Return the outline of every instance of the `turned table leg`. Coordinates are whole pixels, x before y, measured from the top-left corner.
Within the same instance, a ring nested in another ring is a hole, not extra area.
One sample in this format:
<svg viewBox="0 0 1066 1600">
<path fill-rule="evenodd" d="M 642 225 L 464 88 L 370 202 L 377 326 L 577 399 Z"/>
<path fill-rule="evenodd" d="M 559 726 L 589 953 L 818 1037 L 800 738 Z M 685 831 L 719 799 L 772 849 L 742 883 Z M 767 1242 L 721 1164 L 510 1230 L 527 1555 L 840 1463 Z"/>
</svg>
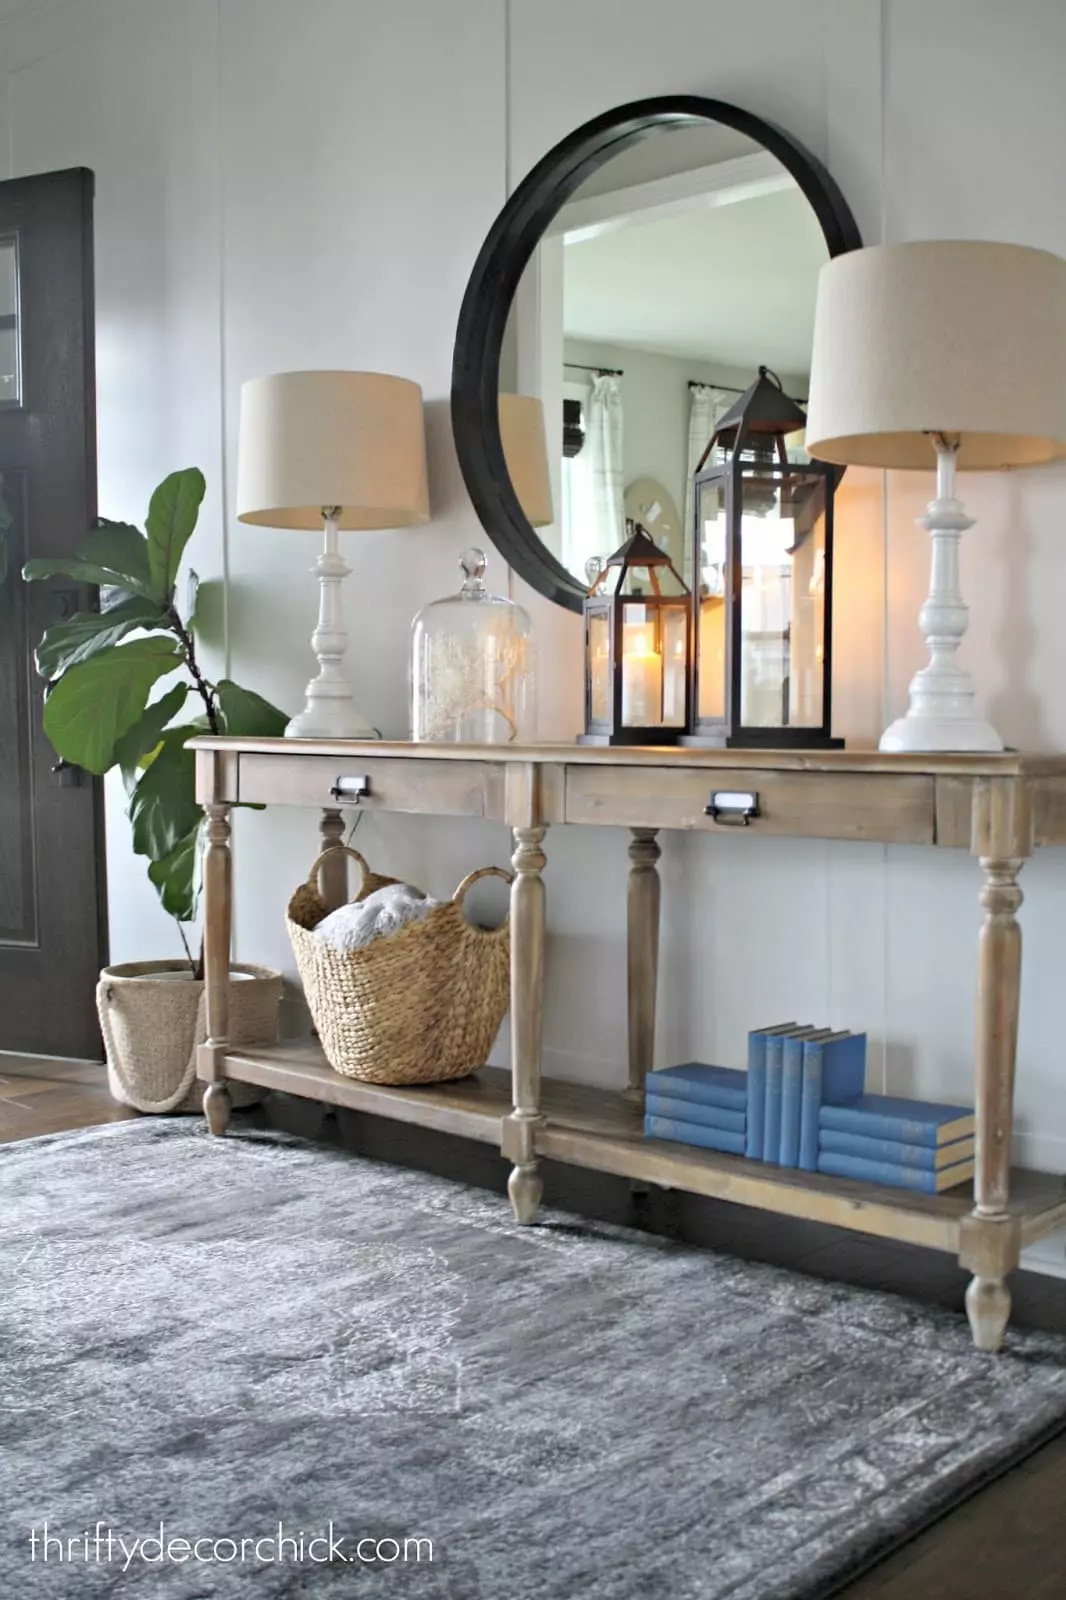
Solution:
<svg viewBox="0 0 1066 1600">
<path fill-rule="evenodd" d="M 544 1191 L 536 1154 L 536 1133 L 543 1121 L 539 1107 L 540 1096 L 545 924 L 545 888 L 541 874 L 547 861 L 541 846 L 546 830 L 543 826 L 514 828 L 515 851 L 512 860 L 515 875 L 511 889 L 510 912 L 511 942 L 511 1031 L 513 1110 L 504 1123 L 502 1152 L 515 1162 L 508 1183 L 508 1191 L 518 1224 L 533 1223 Z"/>
<path fill-rule="evenodd" d="M 200 1048 L 199 1075 L 207 1080 L 203 1103 L 205 1116 L 211 1133 L 219 1136 L 225 1133 L 230 1119 L 231 1103 L 229 1090 L 221 1071 L 221 1059 L 228 1038 L 229 1008 L 232 872 L 230 842 L 231 833 L 229 807 L 224 804 L 210 804 L 205 807 L 207 818 L 207 842 L 204 859 L 205 973 L 207 1021 L 207 1041 Z"/>
<path fill-rule="evenodd" d="M 1019 857 L 981 857 L 985 881 L 980 900 L 986 914 L 980 934 L 977 1004 L 975 1110 L 976 1130 L 975 1203 L 972 1215 L 964 1220 L 961 1261 L 975 1273 L 966 1291 L 966 1305 L 975 1345 L 984 1351 L 999 1350 L 1010 1314 L 1011 1300 L 1005 1277 L 1017 1266 L 1020 1253 L 1020 1226 L 1009 1210 L 1009 1180 L 1021 962 L 1021 930 L 1015 918 L 1023 897 L 1016 880 L 1024 861 Z"/>
<path fill-rule="evenodd" d="M 975 1047 L 975 1167 L 973 1211 L 961 1221 L 959 1262 L 973 1274 L 965 1298 L 974 1344 L 981 1350 L 996 1351 L 1001 1345 L 1012 1305 L 1006 1280 L 1021 1258 L 1021 1223 L 1010 1210 L 1009 1193 L 1014 1087 L 1021 971 L 1021 930 L 1015 917 L 1023 898 L 1016 879 L 1033 846 L 1031 799 L 1028 783 L 1015 777 L 978 779 L 974 793 L 971 851 L 979 857 L 984 880 L 980 899 L 985 915 L 979 938 Z"/>
<path fill-rule="evenodd" d="M 661 892 L 657 863 L 662 853 L 656 841 L 657 829 L 634 827 L 629 848 L 630 865 L 627 906 L 628 1048 L 628 1095 L 643 1103 L 645 1077 L 653 1069 Z"/>
</svg>

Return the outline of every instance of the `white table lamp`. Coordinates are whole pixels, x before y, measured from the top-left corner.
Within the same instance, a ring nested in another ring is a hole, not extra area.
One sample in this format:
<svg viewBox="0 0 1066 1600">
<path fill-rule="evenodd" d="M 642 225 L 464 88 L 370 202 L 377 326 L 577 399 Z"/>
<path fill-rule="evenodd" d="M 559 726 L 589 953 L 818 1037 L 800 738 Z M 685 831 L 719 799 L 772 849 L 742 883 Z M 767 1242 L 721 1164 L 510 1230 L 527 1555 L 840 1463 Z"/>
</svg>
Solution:
<svg viewBox="0 0 1066 1600">
<path fill-rule="evenodd" d="M 928 470 L 936 456 L 937 492 L 921 522 L 932 535 L 931 586 L 918 618 L 930 659 L 911 681 L 909 710 L 880 739 L 883 751 L 1000 751 L 1001 737 L 978 713 L 972 677 L 955 660 L 969 617 L 959 586 L 959 536 L 974 523 L 955 494 L 955 469 L 990 470 L 1039 464 L 1066 455 L 1066 262 L 1052 253 L 1011 244 L 970 241 L 925 241 L 858 250 L 838 257 L 823 267 L 819 279 L 805 445 L 811 456 L 835 463 Z"/>
<path fill-rule="evenodd" d="M 341 585 L 350 570 L 338 551 L 338 529 L 386 529 L 428 522 L 429 516 L 421 388 L 414 382 L 387 374 L 347 371 L 304 371 L 277 374 L 248 381 L 242 386 L 237 501 L 239 520 L 269 527 L 324 530 L 324 547 L 315 569 L 320 581 L 320 610 L 311 643 L 320 669 L 308 686 L 305 708 L 286 728 L 287 737 L 372 739 L 377 736 L 366 716 L 358 711 L 343 667 L 348 637 L 342 620 Z"/>
</svg>

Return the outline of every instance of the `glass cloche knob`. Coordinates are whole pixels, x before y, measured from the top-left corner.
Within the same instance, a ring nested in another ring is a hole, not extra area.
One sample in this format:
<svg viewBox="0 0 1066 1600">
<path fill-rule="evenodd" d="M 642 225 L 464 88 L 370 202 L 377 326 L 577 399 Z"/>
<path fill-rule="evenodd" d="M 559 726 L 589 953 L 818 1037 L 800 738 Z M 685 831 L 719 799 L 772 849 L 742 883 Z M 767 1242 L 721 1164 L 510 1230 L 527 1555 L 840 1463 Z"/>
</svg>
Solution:
<svg viewBox="0 0 1066 1600">
<path fill-rule="evenodd" d="M 484 576 L 486 568 L 486 559 L 483 551 L 476 547 L 471 547 L 462 553 L 459 561 L 465 580 L 461 591 L 463 595 L 480 597 L 485 593 Z"/>
</svg>

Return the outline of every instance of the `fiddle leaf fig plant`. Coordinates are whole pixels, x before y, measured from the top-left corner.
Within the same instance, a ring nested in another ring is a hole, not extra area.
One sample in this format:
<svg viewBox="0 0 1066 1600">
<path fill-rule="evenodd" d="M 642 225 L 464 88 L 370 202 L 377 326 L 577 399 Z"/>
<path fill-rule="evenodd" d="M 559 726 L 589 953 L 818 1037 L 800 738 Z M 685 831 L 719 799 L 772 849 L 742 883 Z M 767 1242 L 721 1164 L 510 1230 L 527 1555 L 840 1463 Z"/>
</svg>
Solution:
<svg viewBox="0 0 1066 1600">
<path fill-rule="evenodd" d="M 100 611 L 82 612 L 48 627 L 36 650 L 37 671 L 47 680 L 43 725 L 60 759 L 98 775 L 119 767 L 127 788 L 134 852 L 147 858 L 149 876 L 166 910 L 182 924 L 196 918 L 203 813 L 195 798 L 195 759 L 187 741 L 205 733 L 255 737 L 281 735 L 288 718 L 263 698 L 227 679 L 208 681 L 197 660 L 195 606 L 197 581 L 192 574 L 185 618 L 176 607 L 176 581 L 185 548 L 195 528 L 206 485 L 200 470 L 189 468 L 169 475 L 152 494 L 144 532 L 128 524 L 100 519 L 72 558 L 31 560 L 22 570 L 27 582 L 62 576 L 100 588 Z M 182 677 L 153 700 L 156 685 L 179 672 Z M 188 721 L 174 722 L 191 705 L 198 713 Z"/>
</svg>

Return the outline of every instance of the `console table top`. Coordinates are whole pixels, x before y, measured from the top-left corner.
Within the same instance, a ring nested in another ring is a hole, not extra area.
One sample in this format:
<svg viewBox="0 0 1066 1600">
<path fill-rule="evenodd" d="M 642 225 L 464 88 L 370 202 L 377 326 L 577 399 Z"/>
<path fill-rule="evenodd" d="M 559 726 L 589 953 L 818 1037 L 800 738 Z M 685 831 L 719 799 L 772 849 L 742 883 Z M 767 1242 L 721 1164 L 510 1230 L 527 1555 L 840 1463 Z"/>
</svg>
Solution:
<svg viewBox="0 0 1066 1600">
<path fill-rule="evenodd" d="M 785 770 L 839 773 L 912 774 L 976 777 L 1066 777 L 1066 754 L 1031 754 L 1010 750 L 999 753 L 885 753 L 872 747 L 829 750 L 680 748 L 676 746 L 587 746 L 574 743 L 478 744 L 271 738 L 238 738 L 205 736 L 189 741 L 191 748 L 257 754 L 413 759 L 417 760 L 699 769 L 730 771 Z"/>
</svg>

